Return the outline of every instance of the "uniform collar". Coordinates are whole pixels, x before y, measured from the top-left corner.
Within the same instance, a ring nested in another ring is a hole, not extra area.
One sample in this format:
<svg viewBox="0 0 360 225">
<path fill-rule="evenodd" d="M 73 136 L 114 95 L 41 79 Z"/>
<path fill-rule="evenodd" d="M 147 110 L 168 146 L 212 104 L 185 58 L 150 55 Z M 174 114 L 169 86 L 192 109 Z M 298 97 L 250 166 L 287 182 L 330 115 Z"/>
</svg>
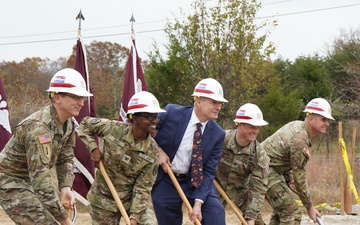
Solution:
<svg viewBox="0 0 360 225">
<path fill-rule="evenodd" d="M 127 128 L 127 132 L 125 136 L 125 138 L 129 144 L 131 146 L 135 149 L 140 151 L 144 151 L 144 146 L 148 146 L 148 144 L 152 138 L 151 134 L 148 134 L 146 139 L 141 141 L 135 141 L 132 130 L 132 124 L 130 124 Z"/>
</svg>

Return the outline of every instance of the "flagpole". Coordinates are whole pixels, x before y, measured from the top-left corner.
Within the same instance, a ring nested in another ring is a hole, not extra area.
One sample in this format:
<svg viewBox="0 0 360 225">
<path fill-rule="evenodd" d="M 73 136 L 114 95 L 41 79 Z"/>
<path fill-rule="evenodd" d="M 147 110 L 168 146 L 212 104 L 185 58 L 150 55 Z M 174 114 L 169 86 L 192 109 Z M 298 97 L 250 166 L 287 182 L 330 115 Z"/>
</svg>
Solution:
<svg viewBox="0 0 360 225">
<path fill-rule="evenodd" d="M 81 20 L 85 20 L 85 19 L 82 13 L 81 8 L 80 11 L 78 15 L 76 16 L 76 20 L 79 20 L 78 30 L 78 34 L 81 38 Z"/>
<path fill-rule="evenodd" d="M 84 61 L 87 62 L 86 52 L 85 47 L 82 40 L 81 27 L 81 21 L 85 19 L 82 13 L 81 8 L 80 10 L 77 16 L 76 15 L 76 20 L 79 20 L 78 31 L 78 40 L 80 40 L 82 49 L 83 49 L 84 59 Z M 88 67 L 87 63 L 85 63 L 86 82 L 87 86 L 87 91 L 90 92 L 89 78 L 88 71 Z M 90 101 L 90 97 L 86 98 L 88 99 L 87 103 L 88 105 L 89 113 L 90 115 L 90 109 L 91 105 Z"/>
<path fill-rule="evenodd" d="M 136 94 L 138 92 L 137 83 L 137 71 L 136 58 L 137 60 L 135 45 L 134 46 L 135 36 L 135 32 L 133 26 L 133 25 L 135 21 L 133 14 L 132 15 L 130 20 L 131 24 L 131 49 L 132 53 L 133 67 L 133 71 L 134 89 Z"/>
<path fill-rule="evenodd" d="M 130 21 L 131 23 L 131 45 L 129 53 L 128 60 L 126 64 L 126 68 L 124 78 L 122 95 L 120 108 L 119 113 L 119 121 L 127 121 L 127 115 L 126 117 L 127 108 L 130 98 L 136 93 L 143 91 L 147 91 L 146 81 L 141 67 L 140 60 L 137 53 L 135 39 L 135 32 L 133 27 L 133 23 L 136 22 L 132 14 Z"/>
<path fill-rule="evenodd" d="M 74 163 L 74 169 L 75 179 L 73 185 L 73 191 L 79 192 L 76 199 L 80 201 L 84 202 L 88 205 L 89 203 L 86 198 L 86 195 L 88 192 L 94 179 L 93 177 L 95 169 L 92 161 L 91 160 L 91 154 L 87 151 L 84 143 L 77 136 L 76 144 L 74 147 L 74 152 L 75 156 Z M 86 56 L 86 51 L 85 46 L 82 41 L 81 26 L 81 21 L 85 19 L 80 8 L 80 11 L 75 19 L 79 21 L 77 37 L 76 51 L 75 55 L 74 64 L 74 69 L 78 71 L 82 76 L 86 83 L 86 89 L 91 93 L 89 78 L 87 61 Z M 72 119 L 76 125 L 75 124 L 76 131 L 79 123 L 86 116 L 95 116 L 95 105 L 94 101 L 91 101 L 92 97 L 87 97 L 88 100 L 80 111 L 78 116 Z M 77 197 L 81 196 L 82 198 Z"/>
</svg>

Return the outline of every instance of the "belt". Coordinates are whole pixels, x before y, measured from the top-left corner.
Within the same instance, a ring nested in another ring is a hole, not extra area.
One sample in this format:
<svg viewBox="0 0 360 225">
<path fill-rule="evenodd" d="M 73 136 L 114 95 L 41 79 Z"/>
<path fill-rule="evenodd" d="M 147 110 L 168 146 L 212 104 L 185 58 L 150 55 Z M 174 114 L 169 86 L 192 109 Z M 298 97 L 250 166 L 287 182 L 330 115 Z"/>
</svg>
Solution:
<svg viewBox="0 0 360 225">
<path fill-rule="evenodd" d="M 175 177 L 179 178 L 183 178 L 187 176 L 187 174 L 176 173 L 174 172 L 172 173 L 176 176 Z"/>
</svg>

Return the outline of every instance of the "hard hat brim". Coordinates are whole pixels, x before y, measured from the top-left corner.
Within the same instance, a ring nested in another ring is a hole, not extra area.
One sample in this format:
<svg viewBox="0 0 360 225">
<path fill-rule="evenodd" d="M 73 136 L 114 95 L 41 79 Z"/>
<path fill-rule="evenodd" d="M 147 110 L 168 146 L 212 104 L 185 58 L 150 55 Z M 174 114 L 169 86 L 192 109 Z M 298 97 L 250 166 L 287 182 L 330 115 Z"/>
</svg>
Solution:
<svg viewBox="0 0 360 225">
<path fill-rule="evenodd" d="M 333 120 L 336 120 L 330 115 L 328 115 L 324 113 L 325 114 L 320 113 L 316 111 L 309 110 L 305 110 L 302 112 L 309 113 L 319 115 L 324 117 L 325 118 Z"/>
<path fill-rule="evenodd" d="M 226 103 L 228 102 L 225 98 L 221 97 L 214 97 L 209 95 L 203 94 L 192 94 L 191 96 L 201 97 L 205 97 L 213 100 Z"/>
<path fill-rule="evenodd" d="M 60 92 L 64 93 L 68 93 L 83 97 L 89 97 L 93 96 L 93 94 L 87 91 L 81 90 L 71 90 L 67 89 L 61 90 L 60 89 L 54 90 L 51 88 L 50 87 L 47 91 L 47 92 L 51 92 L 60 93 Z"/>
<path fill-rule="evenodd" d="M 136 113 L 159 113 L 166 112 L 165 110 L 161 109 L 139 109 L 135 110 L 131 110 L 130 112 L 127 112 L 127 114 Z"/>
<path fill-rule="evenodd" d="M 262 126 L 269 125 L 267 124 L 269 123 L 264 120 L 252 120 L 254 121 L 246 120 L 242 120 L 236 119 L 232 121 L 235 121 L 233 122 L 240 123 L 249 124 L 255 126 Z"/>
</svg>

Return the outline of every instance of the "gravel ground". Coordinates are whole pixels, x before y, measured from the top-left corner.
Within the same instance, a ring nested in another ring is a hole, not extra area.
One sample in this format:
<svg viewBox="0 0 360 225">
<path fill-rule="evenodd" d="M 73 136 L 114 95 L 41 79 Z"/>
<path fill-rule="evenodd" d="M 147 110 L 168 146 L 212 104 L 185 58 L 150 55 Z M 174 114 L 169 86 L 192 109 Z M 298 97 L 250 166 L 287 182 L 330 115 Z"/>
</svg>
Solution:
<svg viewBox="0 0 360 225">
<path fill-rule="evenodd" d="M 353 206 L 353 211 L 358 213 L 355 215 L 322 215 L 322 221 L 324 225 L 353 225 L 360 224 L 360 205 Z M 91 225 L 91 219 L 89 213 L 78 213 L 76 224 L 87 225 Z M 227 225 L 239 225 L 240 221 L 232 211 L 228 210 L 227 209 L 226 214 Z M 3 225 L 15 225 L 4 212 L 0 209 L 0 224 Z M 307 215 L 303 215 L 302 225 L 314 225 L 314 222 L 309 219 Z M 184 225 L 193 225 L 188 219 L 184 213 Z M 264 217 L 265 222 L 268 222 L 270 215 L 266 214 Z M 119 224 L 124 225 L 123 221 Z"/>
</svg>

